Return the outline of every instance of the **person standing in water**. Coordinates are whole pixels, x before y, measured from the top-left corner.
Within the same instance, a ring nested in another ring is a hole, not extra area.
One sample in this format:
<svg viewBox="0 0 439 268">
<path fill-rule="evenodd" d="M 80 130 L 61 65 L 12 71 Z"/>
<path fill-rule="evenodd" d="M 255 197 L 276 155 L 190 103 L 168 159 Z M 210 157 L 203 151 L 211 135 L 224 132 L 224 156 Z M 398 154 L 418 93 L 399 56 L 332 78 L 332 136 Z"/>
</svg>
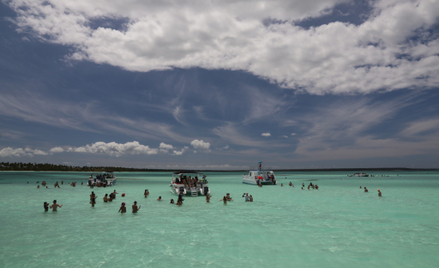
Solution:
<svg viewBox="0 0 439 268">
<path fill-rule="evenodd" d="M 149 194 L 149 192 L 147 188 L 144 193 L 144 197 L 147 198 Z"/>
<path fill-rule="evenodd" d="M 57 202 L 58 201 L 54 200 L 52 205 L 49 207 L 52 208 L 53 211 L 57 211 L 57 207 L 60 207 L 61 209 L 62 205 L 57 204 Z"/>
<path fill-rule="evenodd" d="M 43 204 L 45 212 L 47 212 L 49 208 L 49 203 L 45 202 L 44 202 L 44 204 Z"/>
<path fill-rule="evenodd" d="M 132 206 L 132 213 L 137 213 L 138 211 L 141 207 L 142 206 L 137 207 L 137 203 L 135 200 L 134 203 Z"/>
<path fill-rule="evenodd" d="M 378 191 L 378 196 L 381 197 L 382 195 L 381 191 L 379 190 L 381 189 L 376 190 Z"/>
<path fill-rule="evenodd" d="M 123 213 L 121 214 L 126 213 L 126 210 L 125 203 L 124 201 L 121 205 L 121 206 L 118 212 Z"/>
</svg>

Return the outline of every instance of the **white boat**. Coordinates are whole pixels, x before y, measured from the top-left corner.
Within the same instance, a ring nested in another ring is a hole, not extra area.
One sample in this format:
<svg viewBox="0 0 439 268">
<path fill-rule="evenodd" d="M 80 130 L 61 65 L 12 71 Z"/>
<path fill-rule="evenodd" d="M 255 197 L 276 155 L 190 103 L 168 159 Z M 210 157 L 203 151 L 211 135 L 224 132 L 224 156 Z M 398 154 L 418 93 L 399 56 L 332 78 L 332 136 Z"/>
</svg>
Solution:
<svg viewBox="0 0 439 268">
<path fill-rule="evenodd" d="M 258 168 L 254 170 L 250 170 L 248 174 L 243 174 L 242 178 L 242 182 L 245 184 L 259 185 L 276 185 L 277 183 L 275 176 L 273 171 L 265 170 L 262 169 L 262 162 L 258 162 Z"/>
<path fill-rule="evenodd" d="M 88 179 L 87 186 L 103 187 L 115 185 L 117 180 L 116 177 L 113 172 L 106 172 L 108 171 L 101 173 L 92 173 Z"/>
<path fill-rule="evenodd" d="M 369 175 L 365 173 L 355 173 L 351 176 L 358 177 L 369 177 Z"/>
<path fill-rule="evenodd" d="M 208 181 L 206 179 L 206 175 L 201 173 L 184 171 L 182 172 L 174 172 L 169 186 L 172 193 L 178 195 L 183 195 L 196 196 L 201 195 L 206 196 L 204 195 L 210 194 L 210 189 L 208 185 Z"/>
</svg>

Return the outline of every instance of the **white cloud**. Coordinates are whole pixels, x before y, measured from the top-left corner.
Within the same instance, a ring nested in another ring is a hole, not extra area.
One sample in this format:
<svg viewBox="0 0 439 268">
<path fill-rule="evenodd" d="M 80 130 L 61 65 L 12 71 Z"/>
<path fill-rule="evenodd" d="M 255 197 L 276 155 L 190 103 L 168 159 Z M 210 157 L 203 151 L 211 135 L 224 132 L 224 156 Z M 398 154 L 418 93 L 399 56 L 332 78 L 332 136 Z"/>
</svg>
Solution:
<svg viewBox="0 0 439 268">
<path fill-rule="evenodd" d="M 164 151 L 168 152 L 166 151 L 171 150 L 174 148 L 172 145 L 164 143 L 165 142 L 161 142 L 159 146 L 159 149 L 163 151 Z"/>
<path fill-rule="evenodd" d="M 26 148 L 25 150 L 26 152 L 31 154 L 34 155 L 48 155 L 48 153 L 38 149 L 34 149 Z"/>
<path fill-rule="evenodd" d="M 298 134 L 294 133 L 291 133 L 291 136 L 296 136 Z"/>
<path fill-rule="evenodd" d="M 41 38 L 54 43 L 73 46 L 76 50 L 70 57 L 77 60 L 86 60 L 118 66 L 133 71 L 144 71 L 198 67 L 212 69 L 244 70 L 289 88 L 299 88 L 314 94 L 335 93 L 366 93 L 384 89 L 389 90 L 417 87 L 437 87 L 439 83 L 439 39 L 428 32 L 439 16 L 439 6 L 436 1 L 426 0 L 380 0 L 371 2 L 373 13 L 365 22 L 358 26 L 347 23 L 336 22 L 306 29 L 294 25 L 295 21 L 317 17 L 328 12 L 337 4 L 348 0 L 288 1 L 147 1 L 133 0 L 129 4 L 120 1 L 56 0 L 11 0 L 6 3 L 18 13 L 16 23 L 20 29 L 32 29 Z M 114 29 L 102 27 L 92 28 L 93 20 L 101 18 L 126 20 L 126 24 L 120 29 Z M 181 113 L 177 107 L 173 114 L 178 121 Z M 265 23 L 268 18 L 277 22 L 269 25 Z M 410 38 L 418 36 L 421 41 Z"/>
<path fill-rule="evenodd" d="M 186 145 L 182 150 L 178 151 L 179 150 L 173 150 L 173 155 L 182 155 L 188 148 Z"/>
<path fill-rule="evenodd" d="M 55 147 L 51 149 L 48 151 L 51 153 L 60 153 L 64 152 L 64 149 L 60 147 Z"/>
<path fill-rule="evenodd" d="M 268 137 L 272 136 L 271 135 L 270 133 L 262 133 L 261 136 Z"/>
<path fill-rule="evenodd" d="M 16 148 L 16 149 L 9 147 L 1 149 L 0 152 L 0 157 L 18 157 L 27 156 L 31 157 L 35 155 L 48 155 L 48 153 L 41 150 L 36 149 L 24 148 L 26 149 L 20 148 Z"/>
<path fill-rule="evenodd" d="M 283 138 L 290 138 L 286 135 L 282 135 Z"/>
<path fill-rule="evenodd" d="M 121 144 L 114 142 L 104 143 L 106 142 L 96 142 L 90 145 L 69 148 L 67 151 L 72 152 L 83 153 L 102 154 L 106 154 L 115 156 L 119 156 L 125 154 L 141 154 L 152 155 L 158 153 L 158 149 L 153 149 L 148 146 L 142 145 L 136 141 L 132 141 L 134 142 L 129 142 Z"/>
<path fill-rule="evenodd" d="M 195 149 L 200 149 L 209 150 L 210 146 L 210 143 L 209 142 L 205 142 L 202 140 L 196 140 L 198 139 L 194 140 L 190 143 Z"/>
<path fill-rule="evenodd" d="M 27 155 L 31 155 L 24 151 L 24 149 L 20 148 L 14 149 L 10 147 L 6 147 L 8 148 L 2 148 L 4 149 L 0 150 L 0 156 L 3 157 L 11 157 L 9 156 L 18 157 Z"/>
</svg>

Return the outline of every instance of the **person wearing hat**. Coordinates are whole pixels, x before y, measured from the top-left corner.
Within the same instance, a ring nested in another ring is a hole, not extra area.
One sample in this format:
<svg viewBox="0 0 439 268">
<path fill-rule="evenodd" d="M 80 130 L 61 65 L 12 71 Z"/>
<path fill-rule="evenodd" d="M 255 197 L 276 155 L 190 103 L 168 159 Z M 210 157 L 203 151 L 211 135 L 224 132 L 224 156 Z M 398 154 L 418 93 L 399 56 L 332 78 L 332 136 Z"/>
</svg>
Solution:
<svg viewBox="0 0 439 268">
<path fill-rule="evenodd" d="M 118 212 L 125 213 L 126 213 L 126 211 L 125 202 L 123 202 Z"/>
<path fill-rule="evenodd" d="M 132 213 L 137 213 L 138 211 L 141 207 L 142 206 L 137 207 L 137 203 L 135 200 L 134 203 L 132 206 Z"/>
</svg>

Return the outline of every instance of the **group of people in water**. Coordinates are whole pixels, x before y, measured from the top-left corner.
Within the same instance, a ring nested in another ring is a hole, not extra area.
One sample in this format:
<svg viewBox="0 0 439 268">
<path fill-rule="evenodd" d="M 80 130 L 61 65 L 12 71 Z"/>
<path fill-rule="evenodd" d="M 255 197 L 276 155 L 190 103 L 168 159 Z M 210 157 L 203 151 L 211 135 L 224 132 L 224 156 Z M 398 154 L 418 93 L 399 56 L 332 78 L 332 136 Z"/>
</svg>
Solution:
<svg viewBox="0 0 439 268">
<path fill-rule="evenodd" d="M 46 188 L 48 189 L 50 187 L 48 187 L 46 182 L 44 181 L 42 181 L 41 185 Z M 54 184 L 54 188 L 60 188 L 58 181 Z M 69 186 L 76 187 L 76 182 L 73 182 L 69 184 L 71 185 Z M 40 185 L 38 185 L 37 188 L 40 188 Z M 40 181 L 35 182 L 38 184 L 39 182 Z M 61 184 L 63 184 L 63 181 L 61 181 Z M 81 185 L 83 185 L 83 182 L 81 182 Z M 30 183 L 28 182 L 27 182 L 28 184 Z"/>
<path fill-rule="evenodd" d="M 381 197 L 382 197 L 382 193 L 379 188 L 378 190 L 377 188 L 378 196 Z M 368 187 L 364 187 L 364 192 L 369 192 L 367 188 Z M 361 187 L 360 185 L 360 189 L 363 189 L 362 185 Z"/>
</svg>

